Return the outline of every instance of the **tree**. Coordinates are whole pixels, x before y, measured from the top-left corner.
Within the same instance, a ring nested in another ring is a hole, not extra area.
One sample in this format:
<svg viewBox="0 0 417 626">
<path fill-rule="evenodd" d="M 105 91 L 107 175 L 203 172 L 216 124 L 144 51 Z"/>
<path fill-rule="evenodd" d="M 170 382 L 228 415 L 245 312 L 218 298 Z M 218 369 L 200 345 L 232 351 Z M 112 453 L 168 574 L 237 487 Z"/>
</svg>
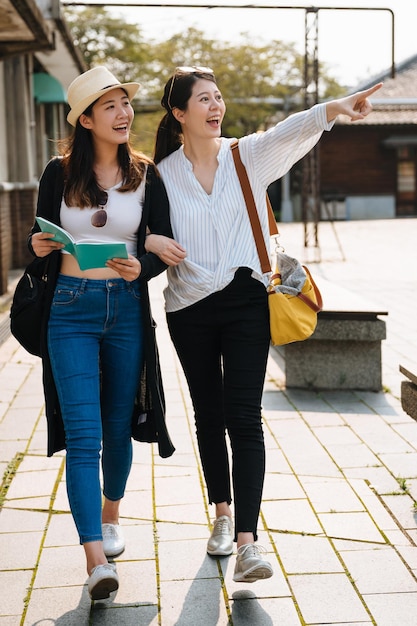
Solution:
<svg viewBox="0 0 417 626">
<path fill-rule="evenodd" d="M 220 88 L 227 105 L 227 113 L 223 125 L 223 133 L 227 136 L 240 136 L 266 128 L 275 120 L 278 112 L 293 110 L 294 99 L 302 100 L 303 78 L 303 59 L 296 51 L 294 46 L 277 41 L 254 45 L 249 34 L 242 34 L 242 43 L 232 44 L 206 38 L 202 31 L 191 28 L 183 33 L 174 36 L 165 42 L 153 45 L 153 59 L 154 77 L 148 85 L 148 94 L 151 99 L 160 100 L 164 85 L 176 66 L 209 66 L 213 68 Z"/>
<path fill-rule="evenodd" d="M 90 7 L 81 9 L 68 7 L 65 10 L 65 17 L 74 40 L 74 45 L 80 49 L 89 68 L 103 63 L 117 76 L 122 78 L 124 82 L 144 80 L 143 68 L 147 67 L 151 58 L 149 44 L 143 39 L 138 25 L 127 23 L 124 19 L 113 17 L 104 9 L 99 7 Z"/>
<path fill-rule="evenodd" d="M 104 64 L 123 81 L 136 80 L 142 84 L 135 106 L 139 114 L 135 119 L 134 130 L 138 138 L 138 145 L 148 154 L 152 154 L 156 127 L 164 112 L 159 104 L 165 83 L 177 66 L 210 66 L 215 70 L 216 78 L 227 105 L 227 111 L 222 130 L 225 136 L 240 136 L 266 128 L 283 116 L 303 108 L 304 58 L 296 51 L 295 46 L 278 41 L 253 43 L 249 33 L 243 33 L 241 43 L 235 44 L 207 38 L 201 30 L 190 28 L 162 42 L 143 39 L 139 26 L 110 15 L 104 8 L 91 7 L 82 9 L 66 9 L 66 15 L 74 40 L 84 55 L 88 65 Z M 340 95 L 341 88 L 327 72 L 322 72 L 321 84 L 327 97 Z"/>
</svg>

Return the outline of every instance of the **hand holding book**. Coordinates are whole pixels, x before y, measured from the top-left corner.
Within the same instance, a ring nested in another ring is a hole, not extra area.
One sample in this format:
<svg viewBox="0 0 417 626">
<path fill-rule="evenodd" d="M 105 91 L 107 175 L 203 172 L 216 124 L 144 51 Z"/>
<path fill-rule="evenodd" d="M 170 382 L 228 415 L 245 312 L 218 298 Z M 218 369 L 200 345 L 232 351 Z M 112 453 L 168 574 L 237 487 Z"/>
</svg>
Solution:
<svg viewBox="0 0 417 626">
<path fill-rule="evenodd" d="M 108 260 L 115 258 L 128 258 L 127 248 L 125 242 L 108 242 L 88 240 L 77 242 L 74 239 L 66 230 L 44 218 L 35 217 L 42 231 L 55 234 L 53 239 L 65 245 L 63 249 L 73 255 L 76 259 L 81 270 L 86 270 L 96 268 L 104 268 Z"/>
</svg>

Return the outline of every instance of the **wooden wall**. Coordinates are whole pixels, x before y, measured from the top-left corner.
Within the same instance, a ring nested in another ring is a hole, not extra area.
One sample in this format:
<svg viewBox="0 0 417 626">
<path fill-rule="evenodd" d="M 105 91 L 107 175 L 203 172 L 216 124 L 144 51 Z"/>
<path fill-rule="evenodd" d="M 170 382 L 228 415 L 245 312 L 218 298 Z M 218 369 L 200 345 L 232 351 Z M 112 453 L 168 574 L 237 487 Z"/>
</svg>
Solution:
<svg viewBox="0 0 417 626">
<path fill-rule="evenodd" d="M 410 129 L 399 132 L 398 127 L 380 126 L 367 127 L 358 125 L 337 125 L 329 132 L 324 132 L 320 142 L 320 183 L 321 195 L 331 194 L 335 192 L 345 195 L 396 195 L 397 163 L 396 150 L 383 146 L 383 140 L 394 134 L 410 134 Z"/>
</svg>

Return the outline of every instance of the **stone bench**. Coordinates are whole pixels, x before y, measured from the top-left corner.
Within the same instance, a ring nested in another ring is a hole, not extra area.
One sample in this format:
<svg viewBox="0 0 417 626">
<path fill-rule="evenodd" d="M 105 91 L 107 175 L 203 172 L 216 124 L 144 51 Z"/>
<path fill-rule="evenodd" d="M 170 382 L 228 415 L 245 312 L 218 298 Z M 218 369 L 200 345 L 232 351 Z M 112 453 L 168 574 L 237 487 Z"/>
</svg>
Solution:
<svg viewBox="0 0 417 626">
<path fill-rule="evenodd" d="M 405 375 L 408 380 L 401 382 L 401 405 L 403 410 L 410 416 L 417 421 L 417 376 L 404 367 L 405 366 L 400 365 L 399 368 L 401 373 Z"/>
<path fill-rule="evenodd" d="M 386 338 L 386 323 L 378 317 L 389 313 L 370 301 L 340 286 L 314 276 L 323 298 L 323 310 L 318 315 L 318 321 L 316 329 L 312 336 L 307 340 L 276 348 L 284 359 L 285 363 L 286 387 L 291 388 L 326 390 L 362 390 L 381 391 L 382 384 L 381 341 Z"/>
</svg>

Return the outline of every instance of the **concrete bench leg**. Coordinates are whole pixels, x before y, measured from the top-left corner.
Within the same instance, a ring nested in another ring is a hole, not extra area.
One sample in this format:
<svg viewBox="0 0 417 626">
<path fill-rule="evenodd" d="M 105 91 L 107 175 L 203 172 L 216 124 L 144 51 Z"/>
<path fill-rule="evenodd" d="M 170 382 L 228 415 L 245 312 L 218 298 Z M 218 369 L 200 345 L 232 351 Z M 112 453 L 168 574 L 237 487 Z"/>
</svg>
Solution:
<svg viewBox="0 0 417 626">
<path fill-rule="evenodd" d="M 287 388 L 295 388 L 331 390 L 355 389 L 359 390 L 380 391 L 382 386 L 381 340 L 385 339 L 386 331 L 385 322 L 379 319 L 371 320 L 336 320 L 320 319 L 315 332 L 308 340 L 287 345 L 284 349 L 286 381 Z"/>
<path fill-rule="evenodd" d="M 285 363 L 286 387 L 323 390 L 338 389 L 336 390 L 349 389 L 380 391 L 382 387 L 381 360 L 381 342 L 352 342 L 316 341 L 309 343 L 308 341 L 303 343 L 296 343 L 285 346 Z"/>
<path fill-rule="evenodd" d="M 417 386 L 413 382 L 409 381 L 401 381 L 401 405 L 404 411 L 410 416 L 417 421 Z"/>
</svg>

